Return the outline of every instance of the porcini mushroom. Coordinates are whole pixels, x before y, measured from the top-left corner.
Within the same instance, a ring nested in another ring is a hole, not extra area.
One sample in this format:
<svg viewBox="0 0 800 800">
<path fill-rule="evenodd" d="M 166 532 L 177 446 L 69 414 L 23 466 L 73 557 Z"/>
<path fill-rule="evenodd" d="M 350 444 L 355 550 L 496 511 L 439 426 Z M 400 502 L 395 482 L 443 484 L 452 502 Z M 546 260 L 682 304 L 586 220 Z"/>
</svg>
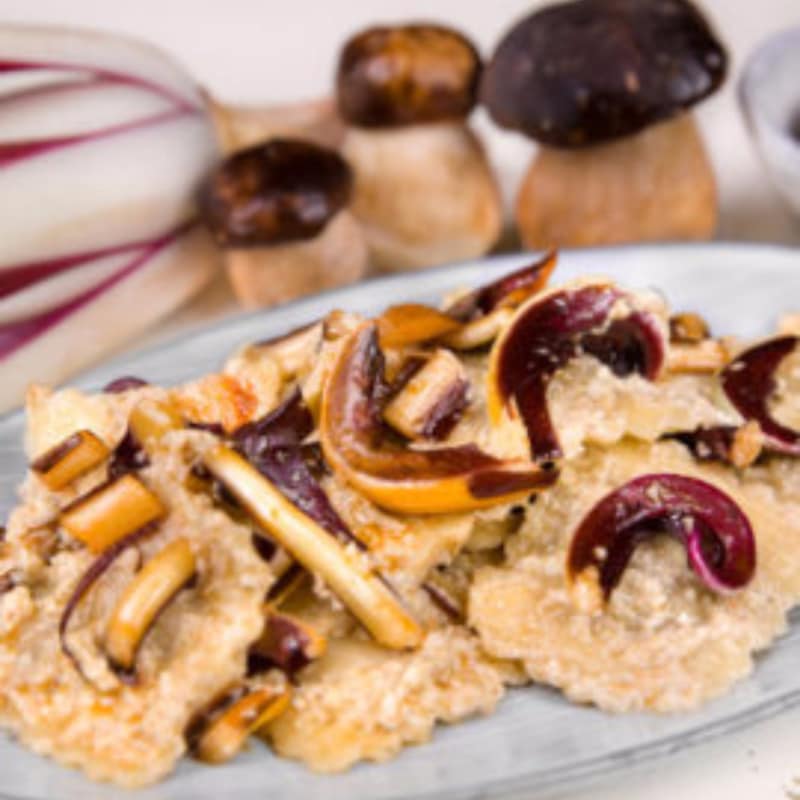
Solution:
<svg viewBox="0 0 800 800">
<path fill-rule="evenodd" d="M 369 28 L 352 37 L 342 50 L 336 73 L 338 109 L 347 126 L 341 150 L 355 171 L 354 213 L 364 227 L 373 263 L 384 271 L 417 268 L 485 254 L 499 237 L 502 223 L 501 201 L 496 183 L 480 142 L 465 122 L 473 107 L 482 62 L 473 45 L 461 34 L 444 26 L 414 25 Z"/>
<path fill-rule="evenodd" d="M 302 295 L 361 279 L 367 267 L 367 249 L 360 227 L 347 209 L 352 190 L 352 175 L 347 163 L 334 151 L 298 139 L 273 139 L 264 143 L 235 153 L 218 166 L 201 191 L 200 205 L 203 218 L 217 242 L 224 250 L 228 274 L 240 302 L 247 307 L 259 307 L 287 301 Z"/>
<path fill-rule="evenodd" d="M 716 226 L 717 202 L 714 176 L 699 133 L 688 109 L 715 91 L 726 76 L 727 56 L 704 16 L 687 0 L 575 0 L 538 10 L 515 25 L 501 41 L 485 71 L 480 90 L 481 99 L 496 123 L 537 140 L 542 146 L 522 182 L 516 202 L 516 218 L 522 240 L 529 247 L 576 246 L 646 240 L 709 238 Z"/>
</svg>

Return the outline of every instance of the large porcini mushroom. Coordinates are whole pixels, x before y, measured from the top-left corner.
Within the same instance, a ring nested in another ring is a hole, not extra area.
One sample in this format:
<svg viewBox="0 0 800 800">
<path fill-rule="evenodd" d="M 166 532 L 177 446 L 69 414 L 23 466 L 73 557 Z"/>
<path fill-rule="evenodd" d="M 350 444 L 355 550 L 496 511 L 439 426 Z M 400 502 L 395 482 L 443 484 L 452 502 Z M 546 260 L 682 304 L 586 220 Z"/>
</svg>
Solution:
<svg viewBox="0 0 800 800">
<path fill-rule="evenodd" d="M 503 223 L 500 195 L 482 146 L 465 121 L 474 105 L 481 64 L 479 54 L 466 38 L 454 30 L 439 26 L 417 24 L 366 29 L 351 38 L 340 53 L 336 81 L 339 112 L 348 125 L 341 150 L 355 171 L 354 213 L 364 227 L 374 265 L 385 270 L 419 268 L 485 254 L 497 240 Z"/>
<path fill-rule="evenodd" d="M 363 276 L 367 266 L 367 249 L 360 227 L 348 210 L 352 187 L 352 175 L 347 163 L 334 151 L 298 139 L 273 139 L 264 143 L 235 153 L 220 164 L 203 187 L 200 198 L 201 213 L 215 240 L 225 251 L 226 268 L 238 298 L 246 307 L 259 307 L 287 301 L 299 296 L 357 280 Z"/>
<path fill-rule="evenodd" d="M 492 506 L 525 496 L 555 481 L 556 472 L 523 460 L 504 460 L 491 456 L 474 445 L 447 446 L 422 449 L 409 447 L 392 436 L 382 422 L 384 384 L 384 359 L 378 343 L 377 324 L 366 321 L 351 335 L 342 348 L 325 388 L 319 425 L 322 448 L 327 462 L 348 482 L 378 506 L 401 513 L 446 513 Z"/>
<path fill-rule="evenodd" d="M 575 246 L 645 240 L 709 238 L 716 226 L 717 204 L 714 175 L 694 120 L 686 110 L 715 91 L 726 76 L 727 56 L 704 16 L 687 0 L 575 0 L 538 10 L 515 25 L 501 41 L 485 71 L 480 96 L 496 123 L 537 140 L 542 146 L 523 181 L 517 198 L 516 216 L 522 241 L 530 247 Z"/>
</svg>

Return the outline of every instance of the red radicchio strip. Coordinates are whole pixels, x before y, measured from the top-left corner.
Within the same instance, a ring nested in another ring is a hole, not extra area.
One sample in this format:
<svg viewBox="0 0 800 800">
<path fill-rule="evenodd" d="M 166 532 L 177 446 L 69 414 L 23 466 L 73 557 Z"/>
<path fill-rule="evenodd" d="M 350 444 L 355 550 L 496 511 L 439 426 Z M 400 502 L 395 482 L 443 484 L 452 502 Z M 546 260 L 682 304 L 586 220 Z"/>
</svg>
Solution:
<svg viewBox="0 0 800 800">
<path fill-rule="evenodd" d="M 733 499 L 711 484 L 682 475 L 665 473 L 644 475 L 633 480 L 607 495 L 591 509 L 574 534 L 567 559 L 567 574 L 573 578 L 592 566 L 598 570 L 600 586 L 606 600 L 618 584 L 635 549 L 640 543 L 658 533 L 670 534 L 685 544 L 689 564 L 705 586 L 720 594 L 742 588 L 752 579 L 756 565 L 756 544 L 749 520 Z"/>
<path fill-rule="evenodd" d="M 61 648 L 63 653 L 73 665 L 82 678 L 86 678 L 79 660 L 71 649 L 67 640 L 68 627 L 72 616 L 81 601 L 100 577 L 105 573 L 121 554 L 147 537 L 157 528 L 157 523 L 152 522 L 134 531 L 112 544 L 95 559 L 79 580 L 66 603 L 59 622 L 58 631 Z"/>
<path fill-rule="evenodd" d="M 556 252 L 550 252 L 541 259 L 469 293 L 452 304 L 444 312 L 461 322 L 467 322 L 490 313 L 494 310 L 505 305 L 520 302 L 527 297 L 544 288 L 556 264 Z"/>
<path fill-rule="evenodd" d="M 783 360 L 795 350 L 800 338 L 795 336 L 783 336 L 759 344 L 741 354 L 722 371 L 721 378 L 722 387 L 730 402 L 745 419 L 757 421 L 763 434 L 766 448 L 787 455 L 800 456 L 800 432 L 779 423 L 772 415 L 768 406 L 769 400 L 776 388 L 775 373 Z"/>
<path fill-rule="evenodd" d="M 314 422 L 310 412 L 303 401 L 300 391 L 296 388 L 280 406 L 263 418 L 242 426 L 232 436 L 233 445 L 255 468 L 276 485 L 297 508 L 308 515 L 335 537 L 346 544 L 354 544 L 363 550 L 364 546 L 355 536 L 336 511 L 314 475 L 307 459 L 307 452 L 302 442 L 314 430 Z"/>
<path fill-rule="evenodd" d="M 563 454 L 547 408 L 547 387 L 556 372 L 581 353 L 589 354 L 605 364 L 620 378 L 636 372 L 652 380 L 658 372 L 664 359 L 663 337 L 651 315 L 638 311 L 609 323 L 609 317 L 616 303 L 625 297 L 625 293 L 611 286 L 593 285 L 576 289 L 559 291 L 530 306 L 514 320 L 506 338 L 501 342 L 497 363 L 497 387 L 503 400 L 514 398 L 528 434 L 532 456 L 536 461 L 559 458 Z"/>
</svg>

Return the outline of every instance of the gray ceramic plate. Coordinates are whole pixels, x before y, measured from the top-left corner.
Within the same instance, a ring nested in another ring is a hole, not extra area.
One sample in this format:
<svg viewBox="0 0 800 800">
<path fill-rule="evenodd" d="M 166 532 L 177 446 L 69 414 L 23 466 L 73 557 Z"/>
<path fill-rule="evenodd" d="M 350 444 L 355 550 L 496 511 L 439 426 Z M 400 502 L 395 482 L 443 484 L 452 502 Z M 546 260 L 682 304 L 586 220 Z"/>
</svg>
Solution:
<svg viewBox="0 0 800 800">
<path fill-rule="evenodd" d="M 625 768 L 646 758 L 663 757 L 800 704 L 800 625 L 795 624 L 787 635 L 759 660 L 754 674 L 724 698 L 691 715 L 661 717 L 649 715 L 614 716 L 568 703 L 558 693 L 537 686 L 509 692 L 494 716 L 439 730 L 430 744 L 409 749 L 389 764 L 360 766 L 344 776 L 314 776 L 298 764 L 277 759 L 258 744 L 230 765 L 210 769 L 187 761 L 163 785 L 133 794 L 91 784 L 77 773 L 57 766 L 0 737 L 0 797 L 79 800 L 130 798 L 141 800 L 256 800 L 319 800 L 331 798 L 354 800 L 424 799 L 433 800 L 523 797 L 593 779 L 600 772 Z M 677 308 L 701 310 L 717 332 L 754 336 L 770 333 L 780 313 L 800 309 L 800 251 L 769 246 L 716 245 L 635 247 L 564 253 L 558 272 L 559 280 L 582 274 L 606 274 L 633 286 L 659 287 Z M 398 301 L 433 300 L 455 286 L 481 283 L 524 263 L 528 257 L 515 255 L 415 274 L 392 277 L 315 297 L 276 310 L 239 317 L 150 351 L 123 357 L 76 382 L 93 389 L 122 374 L 134 374 L 155 382 L 174 383 L 214 369 L 239 344 L 280 334 L 338 307 L 371 313 Z M 0 518 L 4 517 L 13 501 L 13 487 L 25 467 L 20 445 L 23 421 L 18 413 L 0 419 Z"/>
</svg>

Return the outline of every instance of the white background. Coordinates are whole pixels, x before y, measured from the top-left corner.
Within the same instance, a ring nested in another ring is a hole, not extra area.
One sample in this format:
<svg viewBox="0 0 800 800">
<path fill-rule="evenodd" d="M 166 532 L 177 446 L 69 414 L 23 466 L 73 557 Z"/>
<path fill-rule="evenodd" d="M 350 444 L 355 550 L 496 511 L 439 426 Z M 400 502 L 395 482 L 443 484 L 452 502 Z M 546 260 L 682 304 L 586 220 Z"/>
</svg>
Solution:
<svg viewBox="0 0 800 800">
<path fill-rule="evenodd" d="M 82 0 L 0 0 L 0 21 L 17 21 L 83 24 L 145 37 L 173 53 L 216 97 L 224 101 L 267 104 L 323 95 L 328 91 L 339 46 L 348 33 L 371 22 L 423 18 L 443 20 L 466 30 L 486 52 L 510 23 L 533 5 L 515 0 L 340 0 L 331 3 L 306 0 Z M 763 240 L 800 243 L 800 220 L 790 217 L 768 182 L 748 136 L 737 105 L 735 86 L 742 64 L 755 45 L 772 32 L 800 22 L 800 0 L 707 0 L 705 5 L 733 56 L 731 75 L 724 90 L 701 107 L 698 112 L 719 179 L 722 209 L 718 238 Z M 794 775 L 800 776 L 800 710 L 725 739 L 645 767 L 632 774 L 609 776 L 583 793 L 569 796 L 596 800 L 725 798 L 729 800 L 786 800 Z M 485 136 L 509 197 L 530 156 L 532 146 L 518 136 L 498 133 L 481 117 L 476 124 Z M 231 308 L 228 293 L 219 284 L 159 331 L 161 336 L 187 324 L 215 317 Z"/>
</svg>

